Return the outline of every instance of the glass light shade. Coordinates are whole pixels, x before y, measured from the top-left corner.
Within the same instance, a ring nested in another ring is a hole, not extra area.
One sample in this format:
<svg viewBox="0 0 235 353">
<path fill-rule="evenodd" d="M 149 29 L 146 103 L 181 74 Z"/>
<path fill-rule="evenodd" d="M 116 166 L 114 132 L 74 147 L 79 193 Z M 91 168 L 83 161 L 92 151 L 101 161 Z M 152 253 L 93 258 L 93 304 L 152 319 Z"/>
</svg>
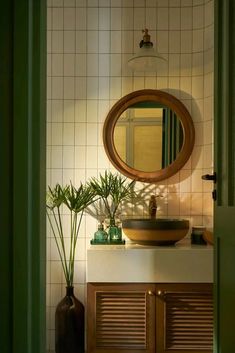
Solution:
<svg viewBox="0 0 235 353">
<path fill-rule="evenodd" d="M 152 46 L 146 45 L 144 44 L 135 55 L 128 60 L 128 66 L 132 68 L 133 71 L 151 71 L 149 72 L 157 71 L 157 66 L 158 68 L 159 61 L 166 61 L 166 59 L 161 56 L 158 52 L 154 50 Z"/>
</svg>

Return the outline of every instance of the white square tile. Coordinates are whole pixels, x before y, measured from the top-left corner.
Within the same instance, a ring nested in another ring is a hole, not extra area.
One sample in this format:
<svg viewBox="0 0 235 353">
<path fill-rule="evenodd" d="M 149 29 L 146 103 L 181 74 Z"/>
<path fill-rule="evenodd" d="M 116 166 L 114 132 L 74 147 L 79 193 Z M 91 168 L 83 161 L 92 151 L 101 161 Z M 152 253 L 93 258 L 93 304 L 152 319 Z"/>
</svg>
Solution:
<svg viewBox="0 0 235 353">
<path fill-rule="evenodd" d="M 126 95 L 132 92 L 133 91 L 132 82 L 132 78 L 130 77 L 122 77 L 122 81 L 121 84 L 122 84 L 121 88 L 122 96 Z"/>
<path fill-rule="evenodd" d="M 64 53 L 75 53 L 75 31 L 64 31 Z"/>
<path fill-rule="evenodd" d="M 110 29 L 110 9 L 108 8 L 99 8 L 99 30 L 105 30 L 109 31 Z"/>
<path fill-rule="evenodd" d="M 196 77 L 192 77 L 192 95 L 194 99 L 198 99 L 203 98 L 203 77 L 199 76 L 194 76 Z"/>
<path fill-rule="evenodd" d="M 50 99 L 52 99 L 52 79 L 51 77 L 47 77 L 47 97 L 48 101 Z"/>
<path fill-rule="evenodd" d="M 51 49 L 52 53 L 62 53 L 63 51 L 63 31 L 52 31 L 52 36 Z"/>
<path fill-rule="evenodd" d="M 169 57 L 169 76 L 179 76 L 180 74 L 180 55 L 178 54 L 171 54 Z"/>
<path fill-rule="evenodd" d="M 204 119 L 205 121 L 209 120 L 213 120 L 213 97 L 205 97 L 204 100 Z"/>
<path fill-rule="evenodd" d="M 109 99 L 109 90 L 110 86 L 109 77 L 100 77 L 99 80 L 99 99 Z"/>
<path fill-rule="evenodd" d="M 87 126 L 87 131 L 86 129 L 87 135 L 87 145 L 90 146 L 96 146 L 97 144 L 97 133 L 98 135 L 97 128 L 97 124 L 93 123 L 88 123 Z"/>
<path fill-rule="evenodd" d="M 117 77 L 112 77 L 110 80 L 110 98 L 113 99 L 119 99 L 121 96 L 121 78 Z"/>
<path fill-rule="evenodd" d="M 103 146 L 98 146 L 98 168 L 104 169 L 108 169 L 109 167 L 109 161 L 107 156 L 104 150 Z"/>
<path fill-rule="evenodd" d="M 52 102 L 51 100 L 47 100 L 47 122 L 51 122 L 52 120 Z"/>
<path fill-rule="evenodd" d="M 86 165 L 85 160 L 86 162 L 86 147 L 84 146 L 75 146 L 75 168 L 82 168 L 84 169 Z"/>
<path fill-rule="evenodd" d="M 99 54 L 99 77 L 102 76 L 109 76 L 110 72 L 110 55 L 108 54 Z"/>
<path fill-rule="evenodd" d="M 203 168 L 212 168 L 213 166 L 213 156 L 212 154 L 213 150 L 213 146 L 211 145 L 206 145 L 204 146 L 203 157 Z"/>
<path fill-rule="evenodd" d="M 61 299 L 62 297 L 62 295 L 61 284 L 51 284 L 51 306 L 57 306 L 57 305 Z"/>
<path fill-rule="evenodd" d="M 155 9 L 153 8 L 146 8 L 146 22 L 147 26 L 150 31 L 154 31 L 157 30 L 157 13 Z"/>
<path fill-rule="evenodd" d="M 52 26 L 53 30 L 63 30 L 63 9 L 61 8 L 53 8 L 52 11 Z"/>
<path fill-rule="evenodd" d="M 55 7 L 63 7 L 63 0 L 52 0 L 52 6 Z"/>
<path fill-rule="evenodd" d="M 133 32 L 131 31 L 122 31 L 121 45 L 122 49 L 122 53 L 129 53 L 133 54 Z"/>
<path fill-rule="evenodd" d="M 99 123 L 103 123 L 109 111 L 109 101 L 107 100 L 99 100 L 98 103 L 98 121 Z"/>
<path fill-rule="evenodd" d="M 214 23 L 214 2 L 212 1 L 210 1 L 206 3 L 205 6 L 204 17 L 205 15 L 205 27 L 206 27 Z"/>
<path fill-rule="evenodd" d="M 47 126 L 46 137 L 46 141 L 47 145 L 51 145 L 51 123 L 46 122 L 48 123 L 46 124 Z"/>
<path fill-rule="evenodd" d="M 158 31 L 157 34 L 156 46 L 160 54 L 161 53 L 168 53 L 169 37 L 169 32 L 167 31 Z"/>
<path fill-rule="evenodd" d="M 198 52 L 203 51 L 204 46 L 203 45 L 203 30 L 201 29 L 197 29 L 199 30 L 194 30 L 193 33 L 193 52 Z"/>
<path fill-rule="evenodd" d="M 156 82 L 156 77 L 146 77 L 145 80 L 145 88 L 148 89 L 156 89 L 157 81 Z M 131 88 L 130 91 L 131 93 Z M 131 80 L 130 82 L 132 82 Z"/>
<path fill-rule="evenodd" d="M 53 54 L 51 55 L 52 63 L 52 76 L 63 76 L 63 54 Z"/>
<path fill-rule="evenodd" d="M 54 168 L 62 168 L 63 164 L 62 163 L 62 146 L 52 146 L 51 149 L 51 167 Z"/>
<path fill-rule="evenodd" d="M 55 122 L 62 122 L 63 118 L 63 101 L 61 100 L 52 100 L 52 121 Z"/>
<path fill-rule="evenodd" d="M 73 77 L 64 77 L 64 99 L 75 99 L 75 78 Z"/>
<path fill-rule="evenodd" d="M 86 122 L 86 100 L 76 100 L 75 105 L 75 121 L 78 122 Z"/>
<path fill-rule="evenodd" d="M 76 123 L 75 126 L 75 145 L 81 146 L 85 146 L 86 144 L 86 124 L 84 123 Z"/>
<path fill-rule="evenodd" d="M 47 31 L 50 30 L 52 30 L 52 9 L 48 7 L 47 8 Z"/>
<path fill-rule="evenodd" d="M 87 32 L 85 31 L 76 31 L 75 37 L 76 45 L 76 53 L 86 53 L 87 51 Z"/>
<path fill-rule="evenodd" d="M 87 85 L 86 78 L 84 77 L 77 77 L 75 80 L 75 98 L 78 99 L 86 99 L 87 93 L 86 95 Z"/>
<path fill-rule="evenodd" d="M 128 61 L 131 57 L 133 55 L 129 54 L 122 54 L 122 69 L 121 76 L 131 76 L 131 77 L 133 76 L 133 72 L 131 68 L 128 65 Z M 142 72 L 137 72 L 135 73 L 134 71 L 134 75 L 140 76 L 144 76 L 144 73 Z"/>
<path fill-rule="evenodd" d="M 111 53 L 121 53 L 121 31 L 111 31 L 110 34 L 111 47 L 110 48 Z"/>
<path fill-rule="evenodd" d="M 76 30 L 86 30 L 87 28 L 87 9 L 85 8 L 79 7 L 78 9 L 77 7 L 75 14 L 76 12 L 76 21 L 75 26 L 76 24 Z"/>
<path fill-rule="evenodd" d="M 88 8 L 87 11 L 87 30 L 98 30 L 98 22 L 99 24 L 98 17 L 98 8 Z"/>
<path fill-rule="evenodd" d="M 212 72 L 213 72 L 214 68 L 214 49 L 212 48 L 210 49 L 209 49 L 205 51 L 204 52 L 204 73 L 206 74 Z"/>
<path fill-rule="evenodd" d="M 196 123 L 194 123 L 195 131 L 195 146 L 203 146 L 203 123 L 194 122 Z"/>
<path fill-rule="evenodd" d="M 62 145 L 63 140 L 62 137 L 62 123 L 52 123 L 51 130 L 51 141 L 52 145 Z"/>
<path fill-rule="evenodd" d="M 157 89 L 166 89 L 168 85 L 167 82 L 168 84 L 168 78 L 166 77 L 157 77 Z"/>
<path fill-rule="evenodd" d="M 99 7 L 110 7 L 111 3 L 110 5 L 110 0 L 99 0 Z"/>
<path fill-rule="evenodd" d="M 193 29 L 199 29 L 203 28 L 204 24 L 204 6 L 196 6 L 194 7 L 193 8 Z"/>
<path fill-rule="evenodd" d="M 75 105 L 74 100 L 65 100 L 63 101 L 64 105 L 64 114 L 63 118 L 64 122 L 74 122 L 75 118 Z"/>
<path fill-rule="evenodd" d="M 122 19 L 122 13 L 121 8 L 112 8 L 111 11 L 111 30 L 121 30 L 122 28 L 121 26 L 122 22 L 121 17 Z"/>
<path fill-rule="evenodd" d="M 192 8 L 186 7 L 181 7 L 181 30 L 191 30 L 192 28 Z"/>
<path fill-rule="evenodd" d="M 74 168 L 74 161 L 75 155 L 74 150 L 75 150 L 74 146 L 63 146 L 63 168 Z"/>
<path fill-rule="evenodd" d="M 98 76 L 98 54 L 87 54 L 87 76 Z"/>
<path fill-rule="evenodd" d="M 133 5 L 134 3 L 134 7 L 142 7 L 142 9 L 145 5 L 145 0 L 134 0 Z"/>
<path fill-rule="evenodd" d="M 169 11 L 169 29 L 172 30 L 180 30 L 180 8 L 170 8 Z"/>
<path fill-rule="evenodd" d="M 144 77 L 134 77 L 133 82 L 133 89 L 136 90 L 144 89 L 145 85 L 145 84 L 144 80 L 145 81 Z"/>
<path fill-rule="evenodd" d="M 204 109 L 203 105 L 204 103 L 203 99 L 196 99 L 192 101 L 192 117 L 194 122 L 199 122 L 203 121 L 204 115 Z"/>
<path fill-rule="evenodd" d="M 65 145 L 69 146 L 69 145 L 73 146 L 75 142 L 75 136 L 74 123 L 64 123 L 63 128 L 63 145 Z"/>
<path fill-rule="evenodd" d="M 149 7 L 157 7 L 158 4 L 157 4 L 156 0 L 146 0 L 146 5 L 147 9 Z"/>
<path fill-rule="evenodd" d="M 132 30 L 133 28 L 133 9 L 129 8 L 125 7 L 127 8 L 122 8 L 122 30 Z"/>
<path fill-rule="evenodd" d="M 74 8 L 64 8 L 64 30 L 75 30 L 75 13 Z"/>
<path fill-rule="evenodd" d="M 97 7 L 98 5 L 98 0 L 87 0 L 87 6 L 90 7 Z"/>
<path fill-rule="evenodd" d="M 74 0 L 64 0 L 64 7 L 75 7 L 76 5 L 76 1 Z"/>
<path fill-rule="evenodd" d="M 76 169 L 74 170 L 75 176 L 75 185 L 80 185 L 80 183 L 84 183 L 86 182 L 85 169 Z"/>
<path fill-rule="evenodd" d="M 110 53 L 110 31 L 105 31 L 101 30 L 103 31 L 99 31 L 99 53 Z"/>
<path fill-rule="evenodd" d="M 180 87 L 181 93 L 180 95 L 181 99 L 187 99 L 191 98 L 191 91 L 192 85 L 192 81 L 191 77 L 181 77 L 180 82 Z"/>
<path fill-rule="evenodd" d="M 76 54 L 75 59 L 75 70 L 76 76 L 86 76 L 87 66 L 87 55 L 85 54 Z"/>
<path fill-rule="evenodd" d="M 193 53 L 192 60 L 193 60 L 192 65 L 192 75 L 194 76 L 203 75 L 204 65 L 203 57 L 203 53 L 201 52 L 197 53 Z"/>
<path fill-rule="evenodd" d="M 87 103 L 87 122 L 97 122 L 98 106 L 98 101 L 96 100 L 88 100 Z"/>
<path fill-rule="evenodd" d="M 167 8 L 158 8 L 157 15 L 157 29 L 160 30 L 169 30 L 169 9 Z"/>
<path fill-rule="evenodd" d="M 121 76 L 121 54 L 112 54 L 111 56 L 111 60 L 110 65 L 111 63 L 110 72 L 110 76 Z"/>
<path fill-rule="evenodd" d="M 134 5 L 134 0 L 122 0 L 122 7 L 133 7 Z"/>
<path fill-rule="evenodd" d="M 87 0 L 76 0 L 76 7 L 86 7 L 87 4 Z"/>
<path fill-rule="evenodd" d="M 51 172 L 51 185 L 56 185 L 57 183 L 62 184 L 62 169 L 52 169 Z"/>
<path fill-rule="evenodd" d="M 49 31 L 48 29 L 47 34 L 47 53 L 51 53 L 52 51 L 52 31 Z"/>
<path fill-rule="evenodd" d="M 64 76 L 74 76 L 75 74 L 75 54 L 64 54 Z"/>
<path fill-rule="evenodd" d="M 204 96 L 207 97 L 213 96 L 214 92 L 214 88 L 213 79 L 214 76 L 213 73 L 209 73 L 204 76 Z"/>
<path fill-rule="evenodd" d="M 134 29 L 137 30 L 141 31 L 141 30 L 145 28 L 145 14 L 142 8 L 134 8 Z"/>
<path fill-rule="evenodd" d="M 87 146 L 86 151 L 86 167 L 89 168 L 96 169 L 97 167 L 97 148 L 94 146 Z"/>
<path fill-rule="evenodd" d="M 51 261 L 50 266 L 51 274 L 50 279 L 50 283 L 53 284 L 58 284 L 62 282 L 62 273 L 61 262 L 59 261 Z"/>
<path fill-rule="evenodd" d="M 52 54 L 48 53 L 47 54 L 47 76 L 52 76 Z"/>
<path fill-rule="evenodd" d="M 213 26 L 208 26 L 210 27 L 205 28 L 204 35 L 204 49 L 206 50 L 214 47 L 214 30 Z"/>
<path fill-rule="evenodd" d="M 202 178 L 201 178 L 203 173 L 202 169 L 197 169 L 199 170 L 194 170 L 192 174 L 192 192 L 203 192 L 203 183 Z"/>
<path fill-rule="evenodd" d="M 203 126 L 204 132 L 203 130 L 204 140 L 204 145 L 211 144 L 212 144 L 213 128 L 213 124 L 212 120 L 207 120 L 209 121 L 205 121 L 203 125 L 205 126 Z"/>
<path fill-rule="evenodd" d="M 62 99 L 63 97 L 63 78 L 61 77 L 52 77 L 52 99 Z"/>
<path fill-rule="evenodd" d="M 97 99 L 98 97 L 98 78 L 94 77 L 88 77 L 87 80 L 87 99 Z"/>
<path fill-rule="evenodd" d="M 203 215 L 206 216 L 213 216 L 213 201 L 212 197 L 211 192 L 207 193 L 204 193 L 203 196 Z"/>
<path fill-rule="evenodd" d="M 181 7 L 184 6 L 192 6 L 192 0 L 181 0 Z"/>
<path fill-rule="evenodd" d="M 185 215 L 189 216 L 191 212 L 191 194 L 186 192 L 187 193 L 180 193 L 180 213 L 181 217 L 182 215 L 186 216 Z"/>
<path fill-rule="evenodd" d="M 191 190 L 191 170 L 180 169 L 180 192 L 190 192 Z"/>
<path fill-rule="evenodd" d="M 192 54 L 181 54 L 180 57 L 180 75 L 183 76 L 191 76 L 192 74 Z"/>
<path fill-rule="evenodd" d="M 72 183 L 74 186 L 74 168 L 69 169 L 68 167 L 67 169 L 63 169 L 63 185 L 68 185 Z"/>
<path fill-rule="evenodd" d="M 180 78 L 178 77 L 174 77 L 170 76 L 169 79 L 169 87 L 171 87 L 171 91 L 172 89 L 174 93 L 173 93 L 175 97 L 179 99 L 180 97 L 180 91 L 179 93 L 180 85 Z"/>
<path fill-rule="evenodd" d="M 180 202 L 179 195 L 176 193 L 170 193 L 168 196 L 168 215 L 171 216 L 179 216 L 180 212 Z"/>
<path fill-rule="evenodd" d="M 87 52 L 90 53 L 97 53 L 98 51 L 98 31 L 87 31 Z"/>
<path fill-rule="evenodd" d="M 179 7 L 180 5 L 180 0 L 169 0 L 169 7 Z"/>
<path fill-rule="evenodd" d="M 202 210 L 203 200 L 203 194 L 201 193 L 192 193 L 191 198 L 191 215 L 201 215 L 203 214 Z"/>
<path fill-rule="evenodd" d="M 200 170 L 203 166 L 203 147 L 201 146 L 194 146 L 194 148 L 191 156 L 192 162 L 192 167 L 193 169 L 200 168 Z"/>
<path fill-rule="evenodd" d="M 111 7 L 121 7 L 122 4 L 122 0 L 111 0 Z"/>
<path fill-rule="evenodd" d="M 186 31 L 181 31 L 181 53 L 191 53 L 192 51 L 192 31 L 184 30 Z"/>
<path fill-rule="evenodd" d="M 180 31 L 169 31 L 169 53 L 180 53 Z"/>
</svg>

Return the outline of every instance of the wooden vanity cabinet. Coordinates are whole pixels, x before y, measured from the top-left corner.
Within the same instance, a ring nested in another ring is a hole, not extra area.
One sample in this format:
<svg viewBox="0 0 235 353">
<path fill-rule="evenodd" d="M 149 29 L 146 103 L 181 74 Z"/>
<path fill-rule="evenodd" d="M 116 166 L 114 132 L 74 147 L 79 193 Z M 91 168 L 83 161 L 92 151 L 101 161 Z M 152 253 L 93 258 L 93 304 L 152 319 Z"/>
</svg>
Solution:
<svg viewBox="0 0 235 353">
<path fill-rule="evenodd" d="M 88 353 L 194 353 L 212 353 L 213 339 L 213 311 L 212 284 L 191 284 L 187 283 L 181 284 L 122 284 L 88 283 L 87 328 L 87 343 Z"/>
</svg>

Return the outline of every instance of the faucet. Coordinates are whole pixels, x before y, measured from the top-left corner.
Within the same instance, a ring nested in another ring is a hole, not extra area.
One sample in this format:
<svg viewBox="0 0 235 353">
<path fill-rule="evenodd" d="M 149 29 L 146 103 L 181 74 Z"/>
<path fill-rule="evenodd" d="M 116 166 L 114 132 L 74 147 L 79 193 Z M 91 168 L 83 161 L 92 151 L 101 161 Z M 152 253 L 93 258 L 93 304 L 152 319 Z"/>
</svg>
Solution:
<svg viewBox="0 0 235 353">
<path fill-rule="evenodd" d="M 151 219 L 152 219 L 156 218 L 157 206 L 156 197 L 155 195 L 151 195 L 149 203 L 149 215 Z"/>
</svg>

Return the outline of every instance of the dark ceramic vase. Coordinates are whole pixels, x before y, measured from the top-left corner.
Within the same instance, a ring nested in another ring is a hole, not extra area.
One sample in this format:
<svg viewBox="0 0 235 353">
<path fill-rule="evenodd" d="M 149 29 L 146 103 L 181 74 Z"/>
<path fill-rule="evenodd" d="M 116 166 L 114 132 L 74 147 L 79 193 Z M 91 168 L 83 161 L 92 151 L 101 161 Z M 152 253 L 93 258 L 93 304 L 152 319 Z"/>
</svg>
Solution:
<svg viewBox="0 0 235 353">
<path fill-rule="evenodd" d="M 55 316 L 55 349 L 56 353 L 84 353 L 84 307 L 82 303 L 74 296 L 73 287 L 66 287 L 66 296 L 62 300 L 57 306 Z"/>
</svg>

